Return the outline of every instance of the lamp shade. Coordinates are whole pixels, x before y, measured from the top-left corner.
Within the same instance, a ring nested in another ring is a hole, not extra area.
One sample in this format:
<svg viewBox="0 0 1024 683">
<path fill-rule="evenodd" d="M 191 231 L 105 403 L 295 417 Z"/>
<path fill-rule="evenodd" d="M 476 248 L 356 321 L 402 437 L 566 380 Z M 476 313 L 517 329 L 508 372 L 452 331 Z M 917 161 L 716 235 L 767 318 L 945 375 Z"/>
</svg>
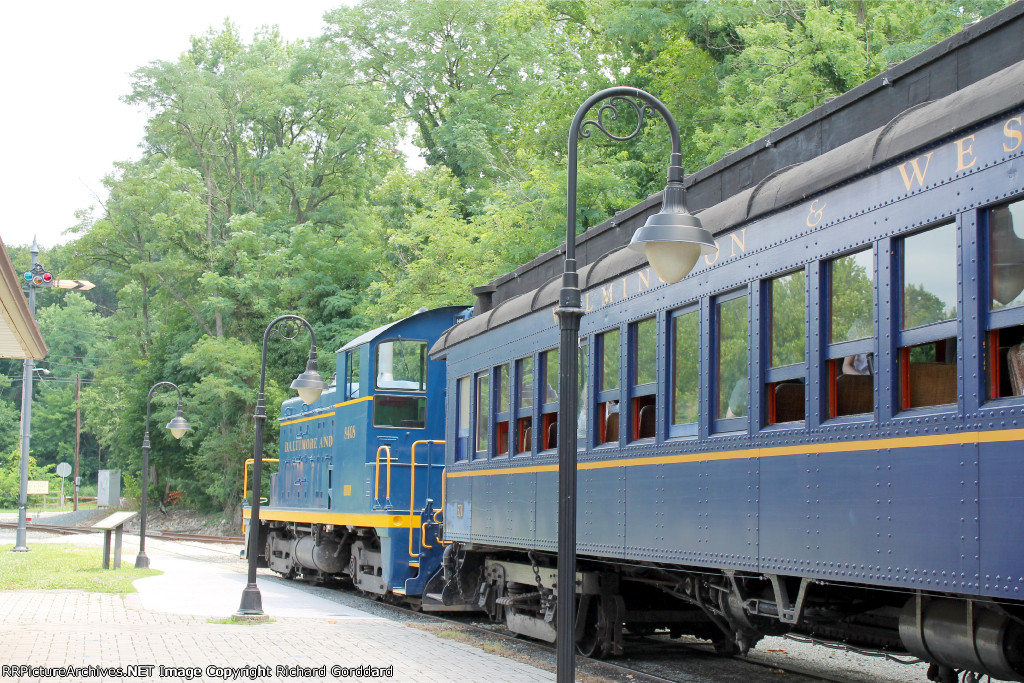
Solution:
<svg viewBox="0 0 1024 683">
<path fill-rule="evenodd" d="M 291 383 L 290 387 L 296 390 L 303 402 L 309 405 L 315 402 L 320 396 L 323 390 L 326 388 L 326 384 L 321 376 L 316 370 L 312 361 L 307 364 L 306 371 L 302 373 Z"/>
<path fill-rule="evenodd" d="M 184 418 L 179 410 L 178 414 L 165 426 L 167 428 L 175 439 L 180 439 L 184 436 L 185 432 L 191 429 L 190 425 Z"/>
<path fill-rule="evenodd" d="M 676 283 L 690 273 L 700 256 L 715 253 L 718 248 L 710 232 L 704 229 L 699 219 L 690 214 L 685 204 L 685 191 L 680 183 L 669 183 L 664 192 L 662 208 L 658 213 L 650 216 L 644 225 L 634 233 L 628 248 L 637 251 L 644 251 L 648 261 L 659 277 L 669 284 Z"/>
</svg>

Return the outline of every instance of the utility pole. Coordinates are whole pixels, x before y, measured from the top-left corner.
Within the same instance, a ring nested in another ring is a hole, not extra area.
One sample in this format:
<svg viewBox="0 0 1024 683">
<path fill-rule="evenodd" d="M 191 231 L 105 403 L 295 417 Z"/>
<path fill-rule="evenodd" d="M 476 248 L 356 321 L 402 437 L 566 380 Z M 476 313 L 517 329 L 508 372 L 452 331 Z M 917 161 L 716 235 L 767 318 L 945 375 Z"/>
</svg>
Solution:
<svg viewBox="0 0 1024 683">
<path fill-rule="evenodd" d="M 24 360 L 23 369 L 23 384 L 21 414 L 21 433 L 20 488 L 18 522 L 14 552 L 27 552 L 26 537 L 27 510 L 28 500 L 27 496 L 31 415 L 31 405 L 34 362 L 32 358 L 28 357 Z M 34 321 L 36 284 L 30 279 L 28 285 L 28 298 L 30 315 Z M 35 274 L 37 270 L 42 271 L 38 263 L 38 247 L 35 237 L 31 249 L 31 273 Z"/>
</svg>

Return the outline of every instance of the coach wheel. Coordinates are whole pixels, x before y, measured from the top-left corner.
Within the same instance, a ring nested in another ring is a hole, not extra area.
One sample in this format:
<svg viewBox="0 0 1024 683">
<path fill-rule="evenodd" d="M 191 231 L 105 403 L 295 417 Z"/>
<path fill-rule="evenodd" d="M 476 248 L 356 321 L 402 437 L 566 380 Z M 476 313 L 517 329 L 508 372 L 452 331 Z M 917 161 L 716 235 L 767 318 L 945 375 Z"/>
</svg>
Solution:
<svg viewBox="0 0 1024 683">
<path fill-rule="evenodd" d="M 606 644 L 607 623 L 606 614 L 600 597 L 595 595 L 585 595 L 580 597 L 580 607 L 577 617 L 582 624 L 582 634 L 576 642 L 576 650 L 580 655 L 595 659 L 602 659 L 607 655 L 610 649 Z"/>
</svg>

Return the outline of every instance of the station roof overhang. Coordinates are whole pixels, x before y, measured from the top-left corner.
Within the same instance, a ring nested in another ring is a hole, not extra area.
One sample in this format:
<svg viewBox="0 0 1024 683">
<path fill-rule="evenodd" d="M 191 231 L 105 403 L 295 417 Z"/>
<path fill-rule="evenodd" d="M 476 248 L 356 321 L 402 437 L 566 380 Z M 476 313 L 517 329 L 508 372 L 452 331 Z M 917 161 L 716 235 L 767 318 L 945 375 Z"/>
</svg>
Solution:
<svg viewBox="0 0 1024 683">
<path fill-rule="evenodd" d="M 0 243 L 0 358 L 23 358 L 42 359 L 47 355 L 47 348 L 40 331 L 31 314 L 26 300 L 21 288 L 21 279 L 15 271 L 12 263 L 1 240 Z"/>
</svg>

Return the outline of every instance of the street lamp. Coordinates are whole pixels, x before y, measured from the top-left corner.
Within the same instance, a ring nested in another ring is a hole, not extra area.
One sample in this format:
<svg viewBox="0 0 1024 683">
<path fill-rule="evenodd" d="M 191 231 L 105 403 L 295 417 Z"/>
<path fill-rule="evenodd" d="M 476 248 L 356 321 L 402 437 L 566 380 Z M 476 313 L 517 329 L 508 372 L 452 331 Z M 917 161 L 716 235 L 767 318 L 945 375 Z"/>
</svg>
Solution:
<svg viewBox="0 0 1024 683">
<path fill-rule="evenodd" d="M 285 339 L 296 339 L 302 325 L 309 330 L 311 337 L 311 346 L 306 368 L 290 385 L 307 405 L 316 401 L 327 386 L 317 370 L 317 361 L 315 333 L 311 325 L 302 317 L 295 315 L 284 315 L 276 318 L 267 326 L 263 339 L 259 390 L 255 412 L 253 479 L 253 487 L 247 549 L 248 571 L 247 584 L 243 592 L 237 614 L 244 617 L 254 617 L 263 615 L 261 595 L 256 583 L 257 563 L 259 551 L 259 512 L 260 506 L 264 425 L 266 420 L 265 399 L 265 385 L 268 339 L 273 332 Z"/>
<path fill-rule="evenodd" d="M 646 115 L 657 112 L 668 125 L 672 141 L 671 155 L 661 211 L 651 217 L 634 235 L 628 248 L 645 251 L 650 264 L 660 278 L 667 283 L 676 283 L 690 272 L 700 255 L 714 253 L 717 248 L 711 235 L 686 208 L 679 132 L 673 117 L 657 98 L 636 88 L 612 87 L 592 95 L 577 111 L 569 131 L 568 156 L 566 246 L 562 286 L 557 310 L 560 332 L 559 360 L 560 364 L 558 426 L 558 493 L 559 497 L 556 623 L 556 662 L 558 683 L 572 683 L 575 679 L 575 608 L 578 385 L 578 335 L 582 311 L 575 252 L 578 137 L 590 138 L 588 126 L 592 126 L 613 140 L 626 141 L 640 133 Z M 636 128 L 626 136 L 616 136 L 605 127 L 603 118 L 607 113 L 612 121 L 618 118 L 620 104 L 629 104 L 637 115 Z M 609 100 L 598 109 L 597 120 L 583 120 L 587 113 L 602 100 Z"/>
<path fill-rule="evenodd" d="M 141 480 L 142 494 L 140 529 L 140 543 L 135 568 L 139 569 L 150 568 L 149 560 L 145 552 L 147 512 L 148 484 L 149 456 L 150 447 L 149 430 L 151 400 L 154 392 L 157 388 L 162 386 L 173 387 L 178 393 L 177 415 L 165 426 L 175 439 L 181 439 L 190 426 L 182 414 L 182 397 L 180 389 L 174 384 L 170 382 L 158 382 L 152 386 L 148 394 L 146 418 L 144 436 L 142 444 L 142 476 Z"/>
</svg>

